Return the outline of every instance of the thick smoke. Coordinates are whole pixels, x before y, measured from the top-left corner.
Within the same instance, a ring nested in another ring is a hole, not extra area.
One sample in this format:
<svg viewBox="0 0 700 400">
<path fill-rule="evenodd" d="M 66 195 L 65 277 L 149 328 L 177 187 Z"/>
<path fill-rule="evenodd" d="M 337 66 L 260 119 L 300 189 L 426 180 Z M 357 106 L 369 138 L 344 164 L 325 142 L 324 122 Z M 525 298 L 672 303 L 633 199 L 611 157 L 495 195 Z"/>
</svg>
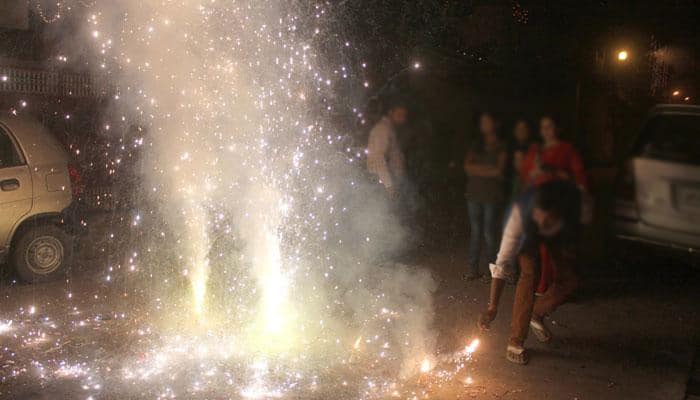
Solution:
<svg viewBox="0 0 700 400">
<path fill-rule="evenodd" d="M 225 1 L 127 0 L 99 3 L 86 32 L 99 51 L 98 69 L 112 78 L 119 90 L 115 102 L 148 131 L 143 154 L 144 191 L 148 193 L 147 213 L 152 227 L 150 244 L 158 261 L 156 276 L 181 275 L 189 283 L 174 295 L 170 312 L 187 315 L 201 324 L 217 324 L 239 339 L 244 349 L 257 357 L 304 358 L 309 368 L 326 368 L 360 359 L 395 376 L 413 373 L 432 352 L 432 293 L 435 284 L 427 271 L 388 262 L 407 237 L 380 191 L 363 176 L 361 155 L 344 145 L 347 133 L 336 130 L 329 116 L 350 106 L 336 100 L 334 87 L 342 77 L 332 71 L 342 67 L 316 53 L 314 44 L 333 36 L 321 25 L 325 14 L 334 11 L 329 5 L 298 8 L 267 0 Z M 149 282 L 151 291 L 160 295 L 157 280 Z"/>
</svg>

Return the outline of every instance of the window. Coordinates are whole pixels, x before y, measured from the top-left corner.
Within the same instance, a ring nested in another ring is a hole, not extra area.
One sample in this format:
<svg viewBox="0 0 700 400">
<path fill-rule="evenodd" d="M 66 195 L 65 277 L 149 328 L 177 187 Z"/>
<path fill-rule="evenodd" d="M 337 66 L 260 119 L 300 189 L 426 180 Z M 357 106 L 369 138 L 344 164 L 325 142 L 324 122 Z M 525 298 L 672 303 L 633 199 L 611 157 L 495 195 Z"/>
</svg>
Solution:
<svg viewBox="0 0 700 400">
<path fill-rule="evenodd" d="M 660 115 L 650 120 L 643 132 L 637 147 L 637 154 L 643 157 L 686 164 L 700 165 L 700 116 L 694 115 Z"/>
<path fill-rule="evenodd" d="M 5 130 L 0 127 L 0 168 L 4 168 L 16 166 L 21 165 L 22 161 L 12 140 Z"/>
</svg>

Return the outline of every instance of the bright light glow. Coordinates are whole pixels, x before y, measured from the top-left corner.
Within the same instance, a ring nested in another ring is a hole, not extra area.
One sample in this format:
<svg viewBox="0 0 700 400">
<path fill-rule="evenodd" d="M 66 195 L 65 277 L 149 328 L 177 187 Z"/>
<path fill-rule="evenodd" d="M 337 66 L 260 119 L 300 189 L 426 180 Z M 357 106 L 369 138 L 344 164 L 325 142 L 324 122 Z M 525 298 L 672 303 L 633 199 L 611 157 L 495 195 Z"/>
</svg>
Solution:
<svg viewBox="0 0 700 400">
<path fill-rule="evenodd" d="M 193 309 L 196 316 L 200 318 L 204 318 L 205 309 L 208 263 L 206 260 L 201 263 L 195 264 L 191 278 L 191 282 L 193 297 Z"/>
<path fill-rule="evenodd" d="M 681 94 L 680 90 L 674 90 L 672 93 L 673 96 L 679 96 Z"/>
<path fill-rule="evenodd" d="M 286 317 L 282 311 L 286 301 L 288 286 L 288 282 L 282 271 L 281 266 L 280 244 L 278 235 L 274 233 L 268 233 L 266 236 L 266 243 L 268 248 L 267 257 L 261 260 L 262 265 L 259 268 L 264 271 L 261 275 L 260 283 L 262 291 L 261 307 L 265 330 L 269 333 L 279 333 L 284 326 Z"/>
<path fill-rule="evenodd" d="M 472 341 L 470 344 L 465 347 L 465 352 L 469 354 L 474 353 L 478 347 L 480 343 L 480 341 L 478 338 L 473 340 Z"/>
<path fill-rule="evenodd" d="M 208 254 L 209 243 L 205 213 L 201 206 L 197 204 L 201 199 L 202 194 L 201 191 L 195 192 L 186 187 L 185 191 L 189 194 L 189 200 L 187 204 L 186 212 L 190 217 L 186 223 L 186 229 L 189 235 L 189 240 L 187 244 L 189 251 L 189 269 L 188 274 L 190 278 L 192 297 L 193 311 L 195 315 L 200 321 L 204 320 L 206 309 L 207 286 L 209 274 L 209 265 Z"/>
<path fill-rule="evenodd" d="M 627 60 L 629 56 L 628 51 L 624 50 L 622 50 L 617 53 L 617 59 L 620 61 L 625 61 Z"/>
<path fill-rule="evenodd" d="M 353 349 L 358 350 L 360 349 L 360 346 L 362 338 L 360 335 L 355 341 L 353 345 Z"/>
<path fill-rule="evenodd" d="M 11 320 L 7 320 L 9 321 L 4 321 L 0 322 L 0 334 L 3 334 L 8 332 L 12 330 L 12 325 L 13 321 Z"/>
<path fill-rule="evenodd" d="M 432 367 L 432 365 L 429 359 L 427 358 L 422 361 L 420 368 L 421 373 L 427 373 L 431 371 Z"/>
</svg>

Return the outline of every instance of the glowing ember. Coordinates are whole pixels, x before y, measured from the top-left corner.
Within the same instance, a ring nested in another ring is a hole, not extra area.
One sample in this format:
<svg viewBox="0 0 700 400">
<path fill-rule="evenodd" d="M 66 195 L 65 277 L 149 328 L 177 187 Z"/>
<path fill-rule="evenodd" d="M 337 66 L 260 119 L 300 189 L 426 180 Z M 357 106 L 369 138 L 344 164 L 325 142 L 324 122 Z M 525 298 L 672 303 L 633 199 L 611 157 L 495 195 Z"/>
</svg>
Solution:
<svg viewBox="0 0 700 400">
<path fill-rule="evenodd" d="M 470 344 L 465 347 L 465 353 L 468 354 L 474 353 L 478 347 L 480 343 L 480 340 L 478 339 L 473 339 Z"/>
<path fill-rule="evenodd" d="M 421 364 L 420 371 L 423 373 L 428 373 L 432 369 L 432 365 L 429 359 L 428 360 L 427 358 L 423 360 Z"/>
</svg>

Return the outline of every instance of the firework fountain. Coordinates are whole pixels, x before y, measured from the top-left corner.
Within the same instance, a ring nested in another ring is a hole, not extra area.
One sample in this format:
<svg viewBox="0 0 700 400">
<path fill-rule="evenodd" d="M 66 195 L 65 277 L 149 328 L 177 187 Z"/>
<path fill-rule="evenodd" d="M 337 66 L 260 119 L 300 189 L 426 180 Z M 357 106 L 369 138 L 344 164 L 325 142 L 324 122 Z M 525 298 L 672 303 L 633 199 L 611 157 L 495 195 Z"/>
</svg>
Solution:
<svg viewBox="0 0 700 400">
<path fill-rule="evenodd" d="M 392 217 L 384 197 L 364 178 L 361 166 L 364 154 L 348 144 L 347 132 L 338 131 L 334 119 L 339 113 L 362 119 L 352 99 L 338 100 L 337 85 L 367 86 L 361 75 L 363 65 L 335 65 L 316 51 L 316 44 L 338 39 L 325 24 L 331 4 L 308 5 L 267 0 L 224 1 L 128 0 L 97 3 L 86 17 L 85 30 L 80 40 L 89 40 L 96 53 L 96 71 L 116 84 L 112 108 L 126 120 L 137 121 L 148 133 L 136 143 L 142 149 L 142 206 L 134 220 L 145 233 L 124 273 L 143 276 L 124 280 L 124 290 L 143 293 L 143 312 L 125 317 L 124 336 L 134 337 L 118 360 L 93 359 L 79 363 L 56 362 L 55 374 L 80 378 L 97 396 L 101 391 L 147 398 L 204 397 L 216 395 L 232 398 L 359 398 L 410 397 L 426 393 L 426 387 L 456 377 L 479 343 L 471 342 L 455 354 L 437 357 L 431 330 L 433 281 L 427 270 L 386 262 L 387 258 L 406 238 L 406 233 Z M 14 329 L 8 320 L 4 329 Z"/>
</svg>

